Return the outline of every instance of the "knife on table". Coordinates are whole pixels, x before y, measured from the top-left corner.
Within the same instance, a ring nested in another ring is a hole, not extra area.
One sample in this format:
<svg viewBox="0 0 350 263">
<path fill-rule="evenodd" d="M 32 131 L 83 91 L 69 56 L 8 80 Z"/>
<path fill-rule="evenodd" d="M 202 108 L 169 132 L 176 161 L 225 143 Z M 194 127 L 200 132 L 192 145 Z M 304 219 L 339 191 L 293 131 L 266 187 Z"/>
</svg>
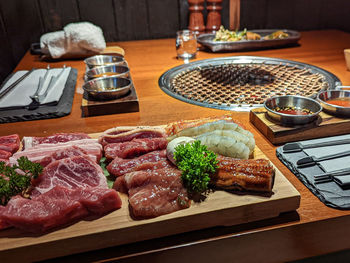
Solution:
<svg viewBox="0 0 350 263">
<path fill-rule="evenodd" d="M 304 149 L 309 149 L 313 148 L 329 146 L 345 144 L 350 144 L 350 138 L 346 139 L 334 140 L 322 142 L 303 145 L 300 143 L 299 142 L 287 143 L 282 147 L 283 153 L 289 153 L 302 151 Z"/>
<path fill-rule="evenodd" d="M 322 161 L 333 159 L 350 155 L 350 150 L 346 151 L 334 154 L 327 155 L 320 157 L 310 156 L 304 157 L 300 159 L 296 162 L 298 168 L 306 167 L 314 165 Z"/>
</svg>

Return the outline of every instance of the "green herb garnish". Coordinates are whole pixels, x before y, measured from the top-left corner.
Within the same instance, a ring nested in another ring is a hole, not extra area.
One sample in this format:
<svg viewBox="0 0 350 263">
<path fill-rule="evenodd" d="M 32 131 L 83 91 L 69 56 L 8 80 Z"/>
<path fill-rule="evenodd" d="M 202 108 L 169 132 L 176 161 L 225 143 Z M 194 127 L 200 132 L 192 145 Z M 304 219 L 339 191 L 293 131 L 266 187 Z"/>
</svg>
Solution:
<svg viewBox="0 0 350 263">
<path fill-rule="evenodd" d="M 182 172 L 182 178 L 184 185 L 191 194 L 197 194 L 206 193 L 208 189 L 208 185 L 210 181 L 210 175 L 215 173 L 216 169 L 218 168 L 217 163 L 218 163 L 216 154 L 208 149 L 205 145 L 201 145 L 200 141 L 194 141 L 196 142 L 186 144 L 182 144 L 178 145 L 175 149 L 174 158 L 178 167 Z"/>
<path fill-rule="evenodd" d="M 107 179 L 107 184 L 109 188 L 113 188 L 114 182 L 116 178 L 114 176 L 110 175 L 107 169 L 106 157 L 102 157 L 100 160 L 100 165 Z"/>
<path fill-rule="evenodd" d="M 7 166 L 5 162 L 0 162 L 0 205 L 5 206 L 12 196 L 20 194 L 24 197 L 27 197 L 29 190 L 31 186 L 32 179 L 36 179 L 42 172 L 43 168 L 40 164 L 31 162 L 27 157 L 23 156 L 17 160 L 18 165 Z"/>
</svg>

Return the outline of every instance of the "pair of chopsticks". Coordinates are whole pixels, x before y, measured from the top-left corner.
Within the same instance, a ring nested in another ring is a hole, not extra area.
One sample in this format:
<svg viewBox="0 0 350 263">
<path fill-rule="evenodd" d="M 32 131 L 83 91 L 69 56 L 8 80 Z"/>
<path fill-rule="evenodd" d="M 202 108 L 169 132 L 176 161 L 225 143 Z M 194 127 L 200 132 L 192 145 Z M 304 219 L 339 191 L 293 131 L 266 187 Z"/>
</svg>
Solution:
<svg viewBox="0 0 350 263">
<path fill-rule="evenodd" d="M 36 69 L 34 68 L 33 68 L 18 79 L 13 83 L 7 87 L 4 91 L 0 92 L 0 100 L 3 97 L 9 92 L 13 89 L 22 81 L 28 76 Z"/>
<path fill-rule="evenodd" d="M 340 169 L 332 172 L 328 172 L 321 174 L 315 175 L 314 178 L 314 183 L 317 184 L 329 182 L 333 181 L 334 176 L 341 176 L 350 175 L 350 168 L 343 168 L 345 169 Z"/>
</svg>

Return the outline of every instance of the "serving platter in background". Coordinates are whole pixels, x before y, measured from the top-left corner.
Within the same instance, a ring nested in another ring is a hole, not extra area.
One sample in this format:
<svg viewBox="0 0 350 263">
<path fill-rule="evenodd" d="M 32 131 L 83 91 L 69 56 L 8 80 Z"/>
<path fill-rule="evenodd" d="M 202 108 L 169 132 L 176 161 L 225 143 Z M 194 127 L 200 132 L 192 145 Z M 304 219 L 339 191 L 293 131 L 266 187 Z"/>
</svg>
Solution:
<svg viewBox="0 0 350 263">
<path fill-rule="evenodd" d="M 279 216 L 282 212 L 295 211 L 300 205 L 300 194 L 275 166 L 276 172 L 272 196 L 249 194 L 236 194 L 224 191 L 216 191 L 209 194 L 205 201 L 198 203 L 193 202 L 190 208 L 154 218 L 141 220 L 135 220 L 130 217 L 127 194 L 120 194 L 123 203 L 122 208 L 96 220 L 84 221 L 40 235 L 24 233 L 16 229 L 9 229 L 0 231 L 0 262 L 35 261 L 41 260 L 94 250 L 146 240 L 217 226 L 231 226 Z M 254 158 L 268 158 L 256 147 L 254 153 Z M 101 134 L 92 134 L 91 137 L 96 138 Z"/>
<path fill-rule="evenodd" d="M 251 40 L 229 41 L 214 41 L 215 33 L 201 34 L 203 35 L 198 36 L 197 40 L 199 43 L 213 52 L 233 51 L 252 50 L 271 48 L 275 48 L 290 45 L 296 45 L 301 36 L 298 31 L 283 29 L 259 29 L 255 30 L 249 30 L 249 32 L 257 33 L 262 37 L 269 35 L 274 32 L 278 31 L 282 31 L 288 34 L 288 37 L 279 39 L 269 39 Z"/>
</svg>

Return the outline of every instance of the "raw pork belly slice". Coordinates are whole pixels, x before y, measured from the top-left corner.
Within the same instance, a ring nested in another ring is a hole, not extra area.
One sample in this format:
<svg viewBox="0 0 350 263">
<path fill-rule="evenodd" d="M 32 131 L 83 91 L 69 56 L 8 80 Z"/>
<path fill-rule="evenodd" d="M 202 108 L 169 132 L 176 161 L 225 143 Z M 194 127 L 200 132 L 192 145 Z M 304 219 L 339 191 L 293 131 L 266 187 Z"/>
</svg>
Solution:
<svg viewBox="0 0 350 263">
<path fill-rule="evenodd" d="M 94 139 L 81 139 L 83 140 L 70 141 L 70 142 L 54 144 L 42 144 L 23 151 L 20 151 L 14 154 L 10 159 L 10 163 L 13 164 L 17 163 L 17 159 L 22 156 L 26 156 L 30 160 L 33 162 L 40 162 L 44 158 L 51 155 L 56 152 L 66 149 L 68 147 L 76 146 L 84 150 L 90 157 L 98 162 L 102 156 L 102 146 Z"/>
<path fill-rule="evenodd" d="M 116 191 L 111 189 L 89 188 L 85 188 L 69 189 L 61 186 L 57 186 L 46 193 L 32 199 L 32 200 L 17 196 L 11 199 L 0 215 L 4 223 L 25 230 L 23 231 L 40 233 L 48 230 L 52 228 L 75 222 L 89 215 L 96 215 L 100 216 L 120 208 L 122 203 L 120 198 Z"/>
<path fill-rule="evenodd" d="M 11 135 L 5 136 L 1 136 L 0 139 L 0 150 L 6 151 L 11 153 L 12 154 L 18 150 L 20 146 L 20 142 L 19 135 L 15 134 Z"/>
<path fill-rule="evenodd" d="M 165 160 L 167 159 L 166 154 L 166 150 L 160 150 L 158 151 L 154 151 L 140 156 L 136 158 L 130 159 L 125 159 L 118 157 L 115 158 L 107 167 L 108 172 L 113 175 L 118 176 L 120 176 L 133 170 L 134 167 L 143 163 L 148 162 L 156 162 L 161 160 Z"/>
<path fill-rule="evenodd" d="M 146 138 L 144 139 L 133 139 L 132 141 L 120 143 L 114 143 L 106 145 L 104 148 L 106 158 L 110 160 L 117 157 L 124 158 L 132 158 L 152 151 L 165 149 L 167 145 L 167 141 L 166 138 Z"/>
<path fill-rule="evenodd" d="M 129 198 L 129 202 L 134 216 L 140 218 L 147 218 L 154 217 L 174 212 L 181 209 L 188 208 L 190 205 L 190 201 L 188 197 L 187 192 L 182 183 L 181 175 L 181 171 L 175 168 L 167 168 L 163 169 L 160 169 L 148 171 L 138 171 L 129 173 L 124 175 L 125 181 L 125 185 L 128 190 Z"/>
<path fill-rule="evenodd" d="M 76 188 L 93 187 L 108 188 L 106 178 L 101 167 L 89 158 L 85 158 L 82 156 L 74 156 L 74 157 L 62 159 L 62 160 L 55 161 L 50 164 L 46 166 L 42 174 L 34 183 L 34 188 L 32 192 L 31 196 L 34 197 L 49 191 L 57 185 L 63 186 L 69 188 Z"/>
<path fill-rule="evenodd" d="M 45 137 L 23 137 L 22 144 L 23 144 L 23 148 L 26 149 L 33 147 L 40 144 L 53 144 L 84 139 L 90 139 L 91 137 L 84 133 L 58 133 L 53 135 Z"/>
<path fill-rule="evenodd" d="M 111 143 L 116 143 L 130 141 L 134 139 L 151 138 L 158 138 L 165 137 L 165 131 L 164 129 L 159 127 L 141 126 L 135 127 L 130 126 L 127 126 L 123 127 L 118 127 L 109 129 L 104 132 L 99 138 L 99 142 L 104 146 Z"/>
<path fill-rule="evenodd" d="M 7 151 L 1 150 L 0 151 L 0 159 L 3 159 L 8 160 L 12 155 L 12 153 Z"/>
<path fill-rule="evenodd" d="M 95 162 L 97 162 L 97 159 L 95 155 L 87 155 L 87 152 L 81 148 L 73 145 L 74 146 L 69 146 L 53 153 L 49 156 L 45 157 L 42 159 L 41 159 L 39 163 L 44 167 L 57 160 L 61 160 L 62 159 L 71 157 L 76 156 L 82 156 L 85 158 L 89 158 Z"/>
</svg>

